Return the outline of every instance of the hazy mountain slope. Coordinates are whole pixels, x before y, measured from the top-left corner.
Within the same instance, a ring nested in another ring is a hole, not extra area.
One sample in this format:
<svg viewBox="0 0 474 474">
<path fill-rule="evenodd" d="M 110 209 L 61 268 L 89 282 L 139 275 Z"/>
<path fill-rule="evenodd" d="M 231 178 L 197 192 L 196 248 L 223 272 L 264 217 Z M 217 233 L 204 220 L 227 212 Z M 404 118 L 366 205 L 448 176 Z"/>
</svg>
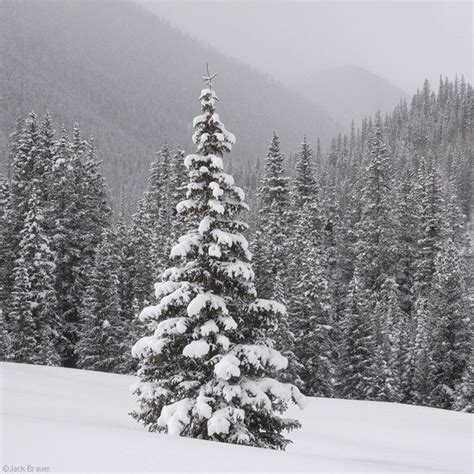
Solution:
<svg viewBox="0 0 474 474">
<path fill-rule="evenodd" d="M 0 363 L 0 417 L 2 425 L 2 463 L 8 466 L 25 464 L 50 467 L 50 472 L 171 472 L 281 472 L 344 472 L 348 471 L 369 472 L 471 472 L 471 414 L 429 408 L 386 403 L 315 398 L 308 398 L 308 406 L 302 411 L 291 406 L 290 415 L 301 420 L 303 428 L 289 434 L 294 442 L 285 452 L 175 437 L 149 432 L 127 414 L 137 406 L 128 388 L 137 381 L 135 377 L 80 370 L 7 363 Z"/>
<path fill-rule="evenodd" d="M 265 153 L 273 129 L 280 131 L 284 148 L 294 149 L 305 132 L 310 137 L 328 140 L 339 129 L 327 114 L 263 75 L 182 34 L 137 5 L 123 2 L 38 2 L 2 1 L 0 5 L 0 93 L 2 100 L 0 111 L 0 135 L 1 159 L 4 163 L 7 137 L 12 130 L 17 116 L 27 114 L 32 108 L 42 115 L 48 108 L 56 122 L 65 122 L 69 127 L 76 119 L 85 133 L 93 133 L 103 158 L 107 176 L 116 196 L 122 192 L 127 196 L 140 194 L 154 152 L 162 143 L 166 131 L 170 142 L 192 149 L 190 138 L 192 118 L 199 112 L 198 98 L 206 60 L 219 75 L 215 82 L 217 92 L 223 99 L 218 111 L 239 140 L 232 156 L 234 170 Z"/>
<path fill-rule="evenodd" d="M 302 80 L 297 87 L 303 95 L 325 110 L 347 130 L 353 118 L 357 125 L 364 116 L 372 115 L 375 111 L 390 112 L 399 103 L 400 99 L 408 97 L 404 91 L 385 79 L 367 70 L 357 67 L 348 66 L 332 69 L 316 74 L 312 77 Z"/>
</svg>

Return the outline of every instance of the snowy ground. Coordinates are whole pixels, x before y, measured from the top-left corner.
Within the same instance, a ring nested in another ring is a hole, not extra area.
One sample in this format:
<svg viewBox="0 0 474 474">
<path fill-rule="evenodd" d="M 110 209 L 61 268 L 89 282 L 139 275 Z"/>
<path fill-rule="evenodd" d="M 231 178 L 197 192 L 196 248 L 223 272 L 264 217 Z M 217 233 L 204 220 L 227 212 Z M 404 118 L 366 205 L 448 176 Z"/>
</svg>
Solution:
<svg viewBox="0 0 474 474">
<path fill-rule="evenodd" d="M 285 453 L 174 437 L 149 433 L 126 414 L 135 406 L 128 389 L 135 378 L 131 377 L 67 369 L 0 363 L 1 409 L 1 439 L 0 466 L 47 466 L 51 471 L 124 471 L 129 472 L 152 471 L 228 472 L 245 471 L 312 471 L 335 472 L 348 471 L 371 472 L 472 472 L 472 415 L 440 410 L 383 403 L 331 400 L 313 398 L 301 415 L 295 408 L 293 414 L 302 420 L 303 428 L 292 435 L 294 443 Z"/>
</svg>

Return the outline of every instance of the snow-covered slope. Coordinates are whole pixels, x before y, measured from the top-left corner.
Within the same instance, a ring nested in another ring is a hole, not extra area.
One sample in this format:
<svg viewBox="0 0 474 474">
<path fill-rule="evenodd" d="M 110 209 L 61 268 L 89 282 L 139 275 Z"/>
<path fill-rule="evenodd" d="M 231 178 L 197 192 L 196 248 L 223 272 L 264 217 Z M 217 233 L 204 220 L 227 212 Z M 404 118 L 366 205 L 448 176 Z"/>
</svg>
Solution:
<svg viewBox="0 0 474 474">
<path fill-rule="evenodd" d="M 202 472 L 245 471 L 331 471 L 388 472 L 397 471 L 432 472 L 436 471 L 471 472 L 472 416 L 465 414 L 403 405 L 312 398 L 304 412 L 291 411 L 302 420 L 304 428 L 292 434 L 294 443 L 285 453 L 174 437 L 147 432 L 126 414 L 134 408 L 134 400 L 128 389 L 135 379 L 131 377 L 67 369 L 3 363 L 0 367 L 1 405 L 1 446 L 0 461 L 3 466 L 22 465 L 50 466 L 50 471 L 117 471 L 128 472 L 151 471 L 198 471 Z"/>
</svg>

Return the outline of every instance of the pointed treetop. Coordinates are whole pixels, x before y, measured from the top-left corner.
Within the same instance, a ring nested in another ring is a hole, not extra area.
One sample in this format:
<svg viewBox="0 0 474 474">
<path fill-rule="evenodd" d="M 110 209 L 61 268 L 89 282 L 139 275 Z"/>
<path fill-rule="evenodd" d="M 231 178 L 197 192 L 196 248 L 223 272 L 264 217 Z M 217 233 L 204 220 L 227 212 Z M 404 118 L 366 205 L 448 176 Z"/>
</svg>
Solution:
<svg viewBox="0 0 474 474">
<path fill-rule="evenodd" d="M 217 73 L 215 73 L 211 74 L 209 70 L 209 65 L 210 64 L 206 63 L 207 76 L 203 76 L 202 79 L 211 90 L 213 89 L 213 86 L 212 81 L 217 75 Z"/>
</svg>

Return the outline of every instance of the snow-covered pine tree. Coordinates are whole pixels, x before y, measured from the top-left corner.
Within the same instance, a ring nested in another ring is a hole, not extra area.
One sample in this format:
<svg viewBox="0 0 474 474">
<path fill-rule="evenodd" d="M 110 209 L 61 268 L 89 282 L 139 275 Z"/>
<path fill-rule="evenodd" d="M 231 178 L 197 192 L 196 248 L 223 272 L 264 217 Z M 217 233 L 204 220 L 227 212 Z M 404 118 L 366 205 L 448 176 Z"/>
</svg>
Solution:
<svg viewBox="0 0 474 474">
<path fill-rule="evenodd" d="M 50 214 L 51 210 L 49 206 L 52 182 L 52 174 L 55 158 L 54 148 L 55 144 L 54 139 L 55 130 L 53 129 L 51 116 L 48 112 L 39 124 L 39 148 L 34 151 L 34 171 L 36 187 L 39 189 L 38 197 L 40 206 L 44 208 L 45 214 L 44 216 L 45 222 L 44 224 L 49 234 L 51 234 L 51 218 Z"/>
<path fill-rule="evenodd" d="M 375 305 L 384 282 L 395 273 L 394 266 L 396 251 L 394 243 L 395 235 L 395 226 L 394 217 L 391 211 L 390 200 L 392 195 L 392 181 L 390 173 L 390 162 L 382 130 L 381 117 L 377 116 L 376 125 L 371 138 L 368 153 L 365 180 L 362 190 L 360 206 L 360 218 L 356 226 L 355 258 L 355 274 L 359 280 L 356 287 L 360 286 L 360 290 L 355 293 L 364 300 L 363 307 L 366 313 L 363 317 L 365 326 L 371 326 L 373 343 L 384 346 L 390 341 L 390 334 L 383 332 L 383 321 L 378 320 Z M 369 359 L 363 363 L 372 367 L 373 383 L 370 396 L 377 399 L 378 393 L 390 391 L 390 387 L 384 387 L 383 381 L 392 370 L 389 366 L 390 360 L 385 360 L 382 364 L 379 357 L 388 355 L 392 350 L 381 350 L 366 353 Z M 351 301 L 346 315 L 353 320 L 357 312 L 350 309 L 355 305 Z M 353 344 L 354 335 L 345 331 L 345 337 L 349 337 L 350 341 L 342 341 L 342 345 Z M 356 332 L 366 339 L 366 333 L 362 329 Z M 351 327 L 351 320 L 349 322 L 343 326 Z M 349 349 L 347 346 L 342 352 L 348 353 Z M 393 300 L 398 302 L 398 297 Z M 363 340 L 360 344 L 364 346 Z"/>
<path fill-rule="evenodd" d="M 233 177 L 223 171 L 222 156 L 231 149 L 235 139 L 225 128 L 215 110 L 216 96 L 209 76 L 200 97 L 202 114 L 195 118 L 193 139 L 199 153 L 188 155 L 184 161 L 189 172 L 187 199 L 179 204 L 178 211 L 200 221 L 172 249 L 171 258 L 175 265 L 164 272 L 161 283 L 156 285 L 156 296 L 161 299 L 159 305 L 146 308 L 140 316 L 154 334 L 138 341 L 133 349 L 134 355 L 140 358 L 139 383 L 133 388 L 139 399 L 140 407 L 131 415 L 152 430 L 192 437 L 263 447 L 284 449 L 289 442 L 281 432 L 300 426 L 297 421 L 280 417 L 291 400 L 302 405 L 303 399 L 296 387 L 278 382 L 272 376 L 276 371 L 286 369 L 287 361 L 273 346 L 267 334 L 285 314 L 284 306 L 275 302 L 257 299 L 247 241 L 241 234 L 248 226 L 240 220 L 239 214 L 247 209 L 243 191 L 234 184 Z"/>
<path fill-rule="evenodd" d="M 305 137 L 296 159 L 296 170 L 292 198 L 293 204 L 291 224 L 292 230 L 288 245 L 291 250 L 291 259 L 287 265 L 287 271 L 292 277 L 285 283 L 291 290 L 289 299 L 291 328 L 295 335 L 295 351 L 298 362 L 298 372 L 306 393 L 315 396 L 333 396 L 334 368 L 334 342 L 332 338 L 334 319 L 334 306 L 332 301 L 328 279 L 329 268 L 324 246 L 323 227 L 323 218 L 314 171 L 313 153 Z"/>
<path fill-rule="evenodd" d="M 52 184 L 50 192 L 50 206 L 52 210 L 52 247 L 56 254 L 56 277 L 55 286 L 58 304 L 58 315 L 61 321 L 61 331 L 60 352 L 63 365 L 70 367 L 75 367 L 77 360 L 76 344 L 79 338 L 82 305 L 86 299 L 86 293 L 89 286 L 88 280 L 95 258 L 95 253 L 102 231 L 110 223 L 110 211 L 107 201 L 107 193 L 104 181 L 100 171 L 100 163 L 96 157 L 95 147 L 82 139 L 78 125 L 74 125 L 72 141 L 63 126 L 59 139 L 55 142 L 54 151 L 55 160 L 52 171 Z"/>
<path fill-rule="evenodd" d="M 433 328 L 433 323 L 429 309 L 436 256 L 442 249 L 446 229 L 444 212 L 445 208 L 444 199 L 440 175 L 434 162 L 434 156 L 427 160 L 422 158 L 418 172 L 417 192 L 420 209 L 418 220 L 418 238 L 414 271 L 414 313 L 416 328 L 416 337 L 411 349 L 413 353 L 411 357 L 416 365 L 413 374 L 413 402 L 421 404 L 428 404 L 433 386 L 433 379 L 430 375 L 431 355 L 429 339 Z"/>
<path fill-rule="evenodd" d="M 150 166 L 147 188 L 137 206 L 137 210 L 133 217 L 130 232 L 129 252 L 130 250 L 129 265 L 133 305 L 137 309 L 152 303 L 153 284 L 163 271 L 165 267 L 170 245 L 170 233 L 172 209 L 170 204 L 169 183 L 171 179 L 175 179 L 172 173 L 172 152 L 166 140 L 163 146 Z"/>
<path fill-rule="evenodd" d="M 287 272 L 288 248 L 288 231 L 290 200 L 289 178 L 285 176 L 284 163 L 284 156 L 280 150 L 280 140 L 275 130 L 265 159 L 264 174 L 260 184 L 258 195 L 260 202 L 260 207 L 258 211 L 257 224 L 255 239 L 255 266 L 257 275 L 256 286 L 260 295 L 266 298 L 277 298 L 284 301 L 286 297 L 285 282 L 283 277 Z"/>
<path fill-rule="evenodd" d="M 4 176 L 0 174 L 0 310 L 2 313 L 6 313 L 6 309 L 5 304 L 8 298 L 10 291 L 10 266 L 12 261 L 11 238 L 10 194 L 9 180 Z"/>
<path fill-rule="evenodd" d="M 406 158 L 407 162 L 399 178 L 394 203 L 394 211 L 396 218 L 397 229 L 396 234 L 396 281 L 398 288 L 399 306 L 400 310 L 398 319 L 400 323 L 398 334 L 399 340 L 399 349 L 394 348 L 395 353 L 396 366 L 392 368 L 394 374 L 398 374 L 399 400 L 404 403 L 409 403 L 413 400 L 414 392 L 414 377 L 416 361 L 414 351 L 416 340 L 417 321 L 415 309 L 414 276 L 418 252 L 417 248 L 420 234 L 418 223 L 420 209 L 416 185 L 416 172 L 414 168 L 408 161 L 412 156 L 407 152 Z"/>
<path fill-rule="evenodd" d="M 151 221 L 149 213 L 147 211 L 146 200 L 143 198 L 138 201 L 136 213 L 133 216 L 130 230 L 129 253 L 129 276 L 131 292 L 132 304 L 137 309 L 142 307 L 151 303 L 153 291 L 153 277 L 154 271 L 151 256 L 151 245 L 153 241 L 153 237 L 151 231 Z"/>
<path fill-rule="evenodd" d="M 453 394 L 453 409 L 459 411 L 469 413 L 473 413 L 472 388 L 472 370 L 469 364 L 468 365 L 462 379 L 460 383 L 457 385 Z"/>
<path fill-rule="evenodd" d="M 441 249 L 446 226 L 444 220 L 444 211 L 445 207 L 441 177 L 432 155 L 429 159 L 422 159 L 420 165 L 418 172 L 417 189 L 417 199 L 420 205 L 418 219 L 419 236 L 417 258 L 414 274 L 416 299 L 420 300 L 426 296 L 426 293 L 429 289 L 435 270 L 435 258 L 437 254 Z"/>
<path fill-rule="evenodd" d="M 150 232 L 152 239 L 150 243 L 150 257 L 154 273 L 151 276 L 155 282 L 166 268 L 167 256 L 169 254 L 170 246 L 169 238 L 171 225 L 172 208 L 170 202 L 169 188 L 172 155 L 172 151 L 166 140 L 151 166 L 148 188 L 144 194 L 144 198 L 147 212 L 149 216 Z"/>
<path fill-rule="evenodd" d="M 49 192 L 51 181 L 53 131 L 49 114 L 39 123 L 33 111 L 24 123 L 20 122 L 16 132 L 12 137 L 10 178 L 8 189 L 8 205 L 5 210 L 5 223 L 2 250 L 2 266 L 6 273 L 6 279 L 1 283 L 4 290 L 3 300 L 9 292 L 12 298 L 7 298 L 1 303 L 5 313 L 4 321 L 8 327 L 13 360 L 21 361 L 24 356 L 29 362 L 55 365 L 59 362 L 54 346 L 58 337 L 58 323 L 55 310 L 54 277 L 54 257 L 49 240 L 50 224 Z M 23 325 L 27 328 L 24 335 L 19 334 Z M 24 317 L 19 313 L 25 311 Z"/>
<path fill-rule="evenodd" d="M 12 359 L 16 361 L 46 365 L 58 365 L 60 359 L 55 347 L 59 336 L 59 324 L 56 312 L 56 302 L 54 290 L 54 255 L 50 248 L 49 240 L 43 227 L 44 219 L 44 210 L 40 207 L 38 195 L 39 190 L 33 185 L 28 203 L 29 208 L 21 234 L 21 239 L 19 245 L 19 254 L 14 270 L 14 282 L 11 307 L 9 315 L 12 341 Z"/>
<path fill-rule="evenodd" d="M 8 316 L 7 303 L 10 299 L 12 283 L 12 276 L 11 271 L 14 263 L 14 259 L 12 254 L 10 233 L 11 229 L 9 185 L 8 179 L 4 176 L 0 174 L 0 360 L 9 360 L 12 354 L 11 345 L 11 332 L 10 319 Z"/>
<path fill-rule="evenodd" d="M 396 260 L 397 272 L 397 281 L 400 292 L 400 304 L 402 309 L 408 314 L 412 313 L 414 305 L 414 273 L 417 254 L 417 246 L 419 238 L 419 232 L 418 221 L 420 210 L 415 184 L 416 172 L 413 167 L 407 166 L 403 171 L 399 179 L 396 194 L 394 210 L 396 214 L 397 232 L 397 256 Z"/>
<path fill-rule="evenodd" d="M 387 278 L 380 288 L 374 310 L 374 317 L 377 322 L 375 340 L 376 344 L 375 355 L 376 378 L 374 383 L 375 387 L 376 399 L 384 401 L 399 401 L 401 397 L 401 376 L 406 360 L 406 347 L 402 346 L 407 329 L 407 315 L 401 310 L 399 300 L 399 291 L 397 283 L 391 278 Z"/>
<path fill-rule="evenodd" d="M 435 273 L 433 277 L 433 287 L 428 305 L 432 331 L 429 338 L 429 346 L 431 370 L 430 375 L 431 380 L 429 386 L 433 388 L 430 396 L 432 405 L 440 408 L 453 409 L 455 389 L 461 384 L 470 362 L 471 335 L 470 328 L 471 308 L 464 279 L 463 264 L 459 249 L 450 238 L 443 245 L 435 260 Z"/>
<path fill-rule="evenodd" d="M 168 188 L 167 193 L 168 191 L 171 212 L 170 221 L 169 243 L 172 245 L 185 231 L 186 224 L 186 220 L 184 215 L 177 213 L 176 206 L 186 197 L 187 171 L 184 164 L 185 152 L 179 147 L 177 147 L 173 154 L 170 164 L 170 175 Z"/>
<path fill-rule="evenodd" d="M 289 285 L 290 243 L 290 199 L 289 178 L 285 176 L 284 163 L 284 156 L 280 150 L 280 140 L 275 130 L 265 159 L 264 174 L 258 192 L 260 207 L 258 211 L 254 250 L 255 256 L 254 263 L 256 271 L 256 288 L 259 294 L 265 298 L 277 300 L 287 304 L 291 289 Z M 294 352 L 295 340 L 289 320 L 290 316 L 288 312 L 288 316 L 282 317 L 277 330 L 272 335 L 277 345 L 289 362 L 288 369 L 284 376 L 284 381 L 295 383 L 301 388 L 302 383 L 298 375 L 302 368 L 298 362 Z"/>
<path fill-rule="evenodd" d="M 137 316 L 140 311 L 132 296 L 133 292 L 132 286 L 130 280 L 130 267 L 133 256 L 130 251 L 130 227 L 125 218 L 123 208 L 113 226 L 112 231 L 116 238 L 115 245 L 118 251 L 114 265 L 116 269 L 119 282 L 118 281 L 119 316 L 118 331 L 123 333 L 123 343 L 126 351 L 123 355 L 123 362 L 119 368 L 120 372 L 129 374 L 136 373 L 137 367 L 137 361 L 132 355 L 129 349 L 138 339 L 144 335 L 144 328 Z"/>
<path fill-rule="evenodd" d="M 84 193 L 84 165 L 82 160 L 86 151 L 86 145 L 81 139 L 79 130 L 76 124 L 73 131 L 73 138 L 71 142 L 64 125 L 61 130 L 61 134 L 55 145 L 55 161 L 53 169 L 53 181 L 51 193 L 52 209 L 54 219 L 53 224 L 55 230 L 52 241 L 53 248 L 56 254 L 56 277 L 55 286 L 58 304 L 58 313 L 61 323 L 61 338 L 59 348 L 63 365 L 67 367 L 75 367 L 77 358 L 75 346 L 79 337 L 80 310 L 85 300 L 84 276 L 81 265 L 82 253 L 84 247 L 83 234 L 88 233 L 85 225 L 87 208 Z"/>
<path fill-rule="evenodd" d="M 28 209 L 28 202 L 30 195 L 30 189 L 35 179 L 35 152 L 41 148 L 41 143 L 40 131 L 37 117 L 35 113 L 31 112 L 20 130 L 17 130 L 11 147 L 10 192 L 11 217 L 13 228 L 11 236 L 13 240 L 12 244 L 15 254 L 17 253 L 17 246 L 21 238 L 20 233 L 24 223 Z"/>
<path fill-rule="evenodd" d="M 8 317 L 10 333 L 8 342 L 10 352 L 9 359 L 15 362 L 32 363 L 39 363 L 37 356 L 38 342 L 36 336 L 36 327 L 31 306 L 32 295 L 31 294 L 31 286 L 27 269 L 27 264 L 21 257 L 15 261 L 14 271 L 12 276 L 13 280 L 13 286 L 10 299 Z"/>
<path fill-rule="evenodd" d="M 316 200 L 318 193 L 317 185 L 314 173 L 313 152 L 305 136 L 296 157 L 296 171 L 294 179 L 294 186 L 295 190 L 293 194 L 293 204 L 297 207 L 301 207 L 306 204 Z"/>
<path fill-rule="evenodd" d="M 80 338 L 76 347 L 78 361 L 77 366 L 82 369 L 120 373 L 125 373 L 127 368 L 127 329 L 122 318 L 120 303 L 120 256 L 123 251 L 119 237 L 114 228 L 103 231 L 102 240 L 96 252 L 95 263 L 92 273 L 83 312 Z"/>
<path fill-rule="evenodd" d="M 342 323 L 342 330 L 343 334 L 338 363 L 338 393 L 342 398 L 359 399 L 371 399 L 374 395 L 374 382 L 375 378 L 374 361 L 375 344 L 373 326 L 368 308 L 369 304 L 366 291 L 362 290 L 359 278 L 356 273 L 350 283 L 349 292 L 347 298 L 344 317 Z"/>
<path fill-rule="evenodd" d="M 83 190 L 83 199 L 85 208 L 84 217 L 84 223 L 82 237 L 83 242 L 82 259 L 81 266 L 87 274 L 91 273 L 88 269 L 93 267 L 97 248 L 102 239 L 102 234 L 104 230 L 110 227 L 111 223 L 112 212 L 110 206 L 108 191 L 101 169 L 101 162 L 97 156 L 97 150 L 95 146 L 93 137 L 90 137 L 89 141 L 85 143 L 84 164 Z"/>
<path fill-rule="evenodd" d="M 394 218 L 391 208 L 390 201 L 393 195 L 390 162 L 379 118 L 370 142 L 368 160 L 361 200 L 361 218 L 357 225 L 356 264 L 364 289 L 377 292 L 391 272 L 394 258 L 394 231 L 395 227 Z"/>
</svg>

